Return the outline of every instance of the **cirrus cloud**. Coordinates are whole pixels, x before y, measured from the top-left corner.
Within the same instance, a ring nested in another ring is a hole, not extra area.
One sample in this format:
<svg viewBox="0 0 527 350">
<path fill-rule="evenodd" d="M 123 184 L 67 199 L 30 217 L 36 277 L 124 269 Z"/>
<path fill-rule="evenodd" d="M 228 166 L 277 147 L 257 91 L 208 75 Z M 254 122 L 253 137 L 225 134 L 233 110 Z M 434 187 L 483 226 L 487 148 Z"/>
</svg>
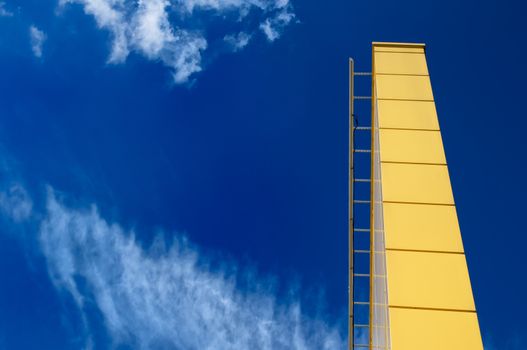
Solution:
<svg viewBox="0 0 527 350">
<path fill-rule="evenodd" d="M 18 183 L 13 183 L 4 189 L 4 190 L 0 192 L 0 211 L 8 218 L 16 222 L 21 222 L 27 220 L 31 214 L 33 206 L 32 200 L 23 186 Z"/>
<path fill-rule="evenodd" d="M 14 16 L 14 13 L 10 11 L 5 8 L 5 3 L 4 1 L 0 1 L 0 17 L 10 17 Z"/>
<path fill-rule="evenodd" d="M 203 56 L 209 46 L 207 22 L 203 17 L 221 18 L 231 26 L 242 28 L 223 34 L 233 51 L 238 51 L 247 45 L 252 34 L 261 29 L 270 42 L 277 39 L 286 25 L 290 23 L 294 15 L 289 0 L 119 0 L 61 0 L 60 6 L 64 7 L 68 4 L 77 4 L 82 6 L 86 14 L 93 16 L 99 28 L 111 32 L 112 48 L 108 59 L 108 63 L 123 63 L 131 52 L 136 52 L 151 60 L 160 62 L 170 69 L 176 83 L 186 83 L 193 74 L 203 70 Z M 252 11 L 261 23 L 253 28 L 251 22 L 244 20 Z M 229 38 L 240 39 L 235 42 Z"/>
<path fill-rule="evenodd" d="M 42 57 L 43 49 L 44 42 L 45 42 L 47 38 L 46 34 L 35 26 L 31 25 L 29 29 L 31 47 L 34 55 L 39 58 Z"/>
<path fill-rule="evenodd" d="M 105 327 L 115 344 L 147 349 L 243 350 L 247 349 L 286 350 L 332 350 L 345 349 L 346 345 L 337 328 L 322 321 L 308 317 L 303 313 L 299 302 L 294 298 L 284 301 L 277 298 L 268 283 L 254 275 L 247 276 L 249 288 L 240 288 L 236 280 L 238 267 L 233 265 L 227 268 L 212 269 L 207 265 L 205 256 L 185 239 L 177 235 L 168 246 L 160 235 L 147 250 L 136 240 L 133 232 L 126 232 L 120 225 L 108 222 L 101 217 L 95 206 L 85 209 L 73 209 L 62 204 L 50 189 L 48 197 L 46 213 L 40 225 L 39 239 L 52 281 L 57 288 L 68 293 L 82 312 L 85 325 L 88 330 L 91 324 L 86 305 L 96 305 L 103 317 Z M 87 335 L 87 346 L 93 346 L 93 338 Z"/>
</svg>

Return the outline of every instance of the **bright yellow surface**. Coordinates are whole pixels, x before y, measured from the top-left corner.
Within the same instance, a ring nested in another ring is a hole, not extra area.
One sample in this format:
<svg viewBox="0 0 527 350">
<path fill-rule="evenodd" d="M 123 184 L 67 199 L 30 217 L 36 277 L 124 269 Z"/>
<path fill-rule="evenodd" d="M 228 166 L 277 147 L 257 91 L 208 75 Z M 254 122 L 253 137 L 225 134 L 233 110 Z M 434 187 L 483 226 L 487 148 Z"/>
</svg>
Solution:
<svg viewBox="0 0 527 350">
<path fill-rule="evenodd" d="M 457 252 L 463 253 L 463 246 L 455 206 L 412 204 L 384 203 L 383 208 L 386 249 L 400 249 Z"/>
<path fill-rule="evenodd" d="M 415 100 L 433 101 L 433 96 L 429 76 L 416 76 L 394 75 L 376 75 L 376 95 L 378 99 L 392 99 Z"/>
<path fill-rule="evenodd" d="M 379 145 L 372 164 L 376 175 L 380 166 L 380 193 L 376 185 L 373 196 L 378 202 L 382 197 L 382 205 L 372 205 L 372 225 L 375 229 L 372 290 L 372 325 L 385 325 L 384 315 L 389 312 L 389 340 L 381 327 L 373 328 L 371 345 L 382 349 L 386 341 L 390 340 L 392 350 L 483 350 L 467 266 L 451 187 L 423 45 L 388 43 L 373 43 L 374 107 L 373 118 L 378 118 L 373 124 L 379 127 L 374 134 Z M 387 290 L 387 300 L 383 299 Z"/>
<path fill-rule="evenodd" d="M 383 201 L 394 202 L 426 203 L 441 204 L 448 204 L 453 205 L 454 203 L 447 167 L 443 165 L 400 164 L 396 163 L 381 163 L 382 189 Z"/>
<path fill-rule="evenodd" d="M 377 52 L 396 52 L 415 53 L 424 53 L 424 47 L 405 47 L 401 46 L 397 47 L 381 46 L 376 46 L 378 47 L 374 47 L 374 51 Z"/>
<path fill-rule="evenodd" d="M 376 74 L 403 74 L 424 75 L 428 75 L 427 65 L 424 53 L 422 54 L 411 54 L 396 52 L 375 52 L 375 70 Z"/>
<path fill-rule="evenodd" d="M 381 161 L 405 162 L 435 164 L 446 164 L 446 160 L 445 156 L 440 131 L 397 130 L 383 130 L 379 130 L 380 154 Z"/>
<path fill-rule="evenodd" d="M 475 309 L 465 256 L 461 254 L 397 251 L 386 251 L 386 257 L 389 299 L 389 306 L 396 306 L 474 311 Z"/>
<path fill-rule="evenodd" d="M 402 309 L 390 308 L 391 349 L 396 350 L 483 350 L 480 334 L 477 316 L 475 312 L 460 312 Z"/>
<path fill-rule="evenodd" d="M 395 128 L 412 129 L 435 130 L 439 130 L 439 125 L 434 102 L 414 101 L 380 100 L 377 103 L 379 123 L 379 128 Z"/>
</svg>

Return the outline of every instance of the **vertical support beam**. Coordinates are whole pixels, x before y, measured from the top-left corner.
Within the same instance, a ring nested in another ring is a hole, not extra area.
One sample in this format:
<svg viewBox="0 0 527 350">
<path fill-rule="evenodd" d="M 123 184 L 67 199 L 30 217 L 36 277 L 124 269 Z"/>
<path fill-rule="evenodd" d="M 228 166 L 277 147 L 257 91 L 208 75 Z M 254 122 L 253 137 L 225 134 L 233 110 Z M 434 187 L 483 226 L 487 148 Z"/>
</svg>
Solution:
<svg viewBox="0 0 527 350">
<path fill-rule="evenodd" d="M 376 198 L 374 191 L 376 183 L 374 166 L 375 160 L 375 155 L 377 151 L 375 145 L 375 129 L 376 125 L 375 120 L 375 110 L 374 106 L 375 100 L 375 82 L 374 78 L 375 76 L 374 65 L 372 62 L 371 103 L 371 131 L 370 160 L 370 267 L 369 278 L 370 282 L 369 287 L 369 349 L 372 350 L 373 348 L 374 322 L 373 324 L 375 302 L 374 297 L 374 287 L 376 270 L 374 266 L 375 252 L 375 238 L 376 226 L 374 220 L 374 214 Z"/>
<path fill-rule="evenodd" d="M 349 274 L 348 278 L 349 282 L 349 302 L 349 323 L 348 338 L 349 350 L 354 350 L 354 316 L 353 312 L 354 304 L 354 291 L 353 280 L 354 260 L 354 256 L 353 252 L 354 248 L 353 238 L 354 232 L 353 203 L 354 168 L 354 88 L 354 61 L 350 57 L 349 62 L 349 186 L 349 195 L 348 208 L 349 212 L 348 229 L 349 255 Z"/>
</svg>

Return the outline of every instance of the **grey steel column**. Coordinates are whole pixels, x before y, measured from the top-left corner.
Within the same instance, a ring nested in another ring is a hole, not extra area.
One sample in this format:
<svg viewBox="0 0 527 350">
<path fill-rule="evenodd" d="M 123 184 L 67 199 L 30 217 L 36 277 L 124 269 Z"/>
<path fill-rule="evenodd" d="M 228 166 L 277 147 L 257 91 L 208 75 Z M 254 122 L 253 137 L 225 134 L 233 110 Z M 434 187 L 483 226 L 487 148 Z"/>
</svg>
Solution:
<svg viewBox="0 0 527 350">
<path fill-rule="evenodd" d="M 354 174 L 354 94 L 354 61 L 350 57 L 349 62 L 349 196 L 348 207 L 349 211 L 348 230 L 349 252 L 349 302 L 349 325 L 348 338 L 349 350 L 354 350 L 354 317 L 353 313 L 354 309 L 353 282 L 354 258 L 353 249 L 354 222 L 353 215 L 353 196 Z"/>
</svg>

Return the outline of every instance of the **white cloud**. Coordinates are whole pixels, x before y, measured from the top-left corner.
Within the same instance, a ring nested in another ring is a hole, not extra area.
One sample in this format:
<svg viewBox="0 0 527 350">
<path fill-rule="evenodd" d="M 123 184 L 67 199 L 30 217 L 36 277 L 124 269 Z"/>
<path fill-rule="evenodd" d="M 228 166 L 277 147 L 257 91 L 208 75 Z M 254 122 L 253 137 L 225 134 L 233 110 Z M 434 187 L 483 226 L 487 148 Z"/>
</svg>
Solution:
<svg viewBox="0 0 527 350">
<path fill-rule="evenodd" d="M 260 25 L 260 29 L 263 31 L 267 38 L 270 42 L 274 41 L 280 37 L 283 30 L 295 17 L 294 13 L 290 12 L 290 8 L 286 5 L 280 4 L 284 6 L 274 17 L 268 18 Z"/>
<path fill-rule="evenodd" d="M 167 0 L 141 0 L 132 20 L 132 43 L 150 59 L 159 59 L 167 66 L 173 68 L 173 75 L 175 82 L 180 83 L 187 81 L 190 75 L 201 70 L 201 51 L 205 50 L 207 46 L 206 40 L 199 34 L 184 30 L 174 30 L 169 21 L 166 9 L 169 4 Z"/>
<path fill-rule="evenodd" d="M 12 17 L 14 15 L 13 12 L 10 11 L 5 8 L 5 2 L 1 1 L 0 2 L 0 17 Z"/>
<path fill-rule="evenodd" d="M 175 39 L 172 28 L 168 20 L 168 14 L 165 9 L 168 5 L 168 1 L 164 0 L 140 0 L 138 3 L 138 8 L 135 14 L 133 28 L 133 38 L 139 48 L 152 58 L 157 56 L 164 47 Z"/>
<path fill-rule="evenodd" d="M 68 3 L 78 3 L 83 5 L 84 11 L 85 13 L 93 16 L 99 28 L 108 30 L 112 35 L 112 50 L 110 56 L 109 61 L 115 63 L 123 62 L 128 55 L 129 51 L 128 45 L 127 28 L 125 15 L 126 9 L 124 0 L 61 0 L 60 4 L 63 6 Z"/>
<path fill-rule="evenodd" d="M 189 13 L 192 13 L 195 9 L 210 10 L 222 11 L 226 10 L 239 9 L 245 7 L 256 6 L 262 8 L 261 4 L 260 6 L 261 1 L 235 0 L 176 0 L 176 4 Z"/>
<path fill-rule="evenodd" d="M 251 38 L 250 34 L 243 32 L 241 32 L 237 34 L 226 35 L 223 40 L 231 47 L 233 51 L 238 51 L 242 49 L 247 46 Z"/>
<path fill-rule="evenodd" d="M 273 292 L 253 275 L 249 276 L 251 291 L 241 290 L 235 281 L 236 266 L 212 269 L 204 263 L 205 258 L 184 239 L 177 238 L 166 248 L 163 238 L 158 238 L 148 250 L 143 249 L 130 232 L 125 232 L 119 225 L 106 222 L 93 206 L 90 210 L 71 209 L 65 206 L 50 192 L 47 204 L 47 214 L 40 227 L 40 242 L 48 264 L 50 275 L 56 287 L 68 291 L 82 311 L 87 302 L 98 307 L 103 317 L 106 327 L 115 344 L 145 349 L 165 349 L 234 350 L 259 349 L 272 350 L 345 349 L 346 345 L 335 328 L 328 327 L 325 323 L 304 316 L 297 301 L 281 302 L 274 297 Z"/>
<path fill-rule="evenodd" d="M 5 190 L 0 193 L 0 209 L 3 213 L 5 215 L 16 222 L 21 222 L 29 218 L 32 212 L 33 203 L 30 197 L 25 189 L 19 184 L 14 183 Z"/>
<path fill-rule="evenodd" d="M 191 13 L 196 10 L 204 10 L 227 11 L 231 10 L 243 12 L 247 9 L 253 8 L 257 8 L 261 10 L 268 11 L 285 8 L 291 6 L 289 0 L 173 0 L 176 6 L 185 10 L 186 12 Z"/>
<path fill-rule="evenodd" d="M 272 25 L 270 20 L 268 19 L 260 25 L 261 30 L 262 30 L 268 39 L 269 41 L 273 41 L 279 37 L 279 33 Z"/>
<path fill-rule="evenodd" d="M 43 45 L 47 38 L 46 34 L 33 25 L 31 25 L 29 29 L 30 37 L 30 42 L 33 53 L 35 56 L 41 58 L 42 54 Z"/>
<path fill-rule="evenodd" d="M 61 0 L 61 7 L 71 2 L 82 5 L 85 13 L 94 17 L 98 27 L 111 32 L 112 48 L 108 62 L 113 63 L 123 63 L 131 52 L 138 52 L 150 60 L 159 61 L 171 69 L 175 82 L 180 83 L 188 81 L 191 75 L 202 70 L 202 56 L 208 46 L 206 20 L 198 16 L 209 13 L 220 16 L 226 21 L 240 22 L 253 9 L 258 9 L 264 25 L 273 31 L 273 40 L 277 38 L 280 32 L 290 20 L 284 20 L 284 16 L 293 16 L 289 0 L 175 0 L 171 2 L 167 0 Z M 251 34 L 245 30 L 224 35 L 228 38 L 238 38 L 236 50 L 243 48 L 249 41 Z M 269 39 L 268 32 L 264 31 Z"/>
</svg>

